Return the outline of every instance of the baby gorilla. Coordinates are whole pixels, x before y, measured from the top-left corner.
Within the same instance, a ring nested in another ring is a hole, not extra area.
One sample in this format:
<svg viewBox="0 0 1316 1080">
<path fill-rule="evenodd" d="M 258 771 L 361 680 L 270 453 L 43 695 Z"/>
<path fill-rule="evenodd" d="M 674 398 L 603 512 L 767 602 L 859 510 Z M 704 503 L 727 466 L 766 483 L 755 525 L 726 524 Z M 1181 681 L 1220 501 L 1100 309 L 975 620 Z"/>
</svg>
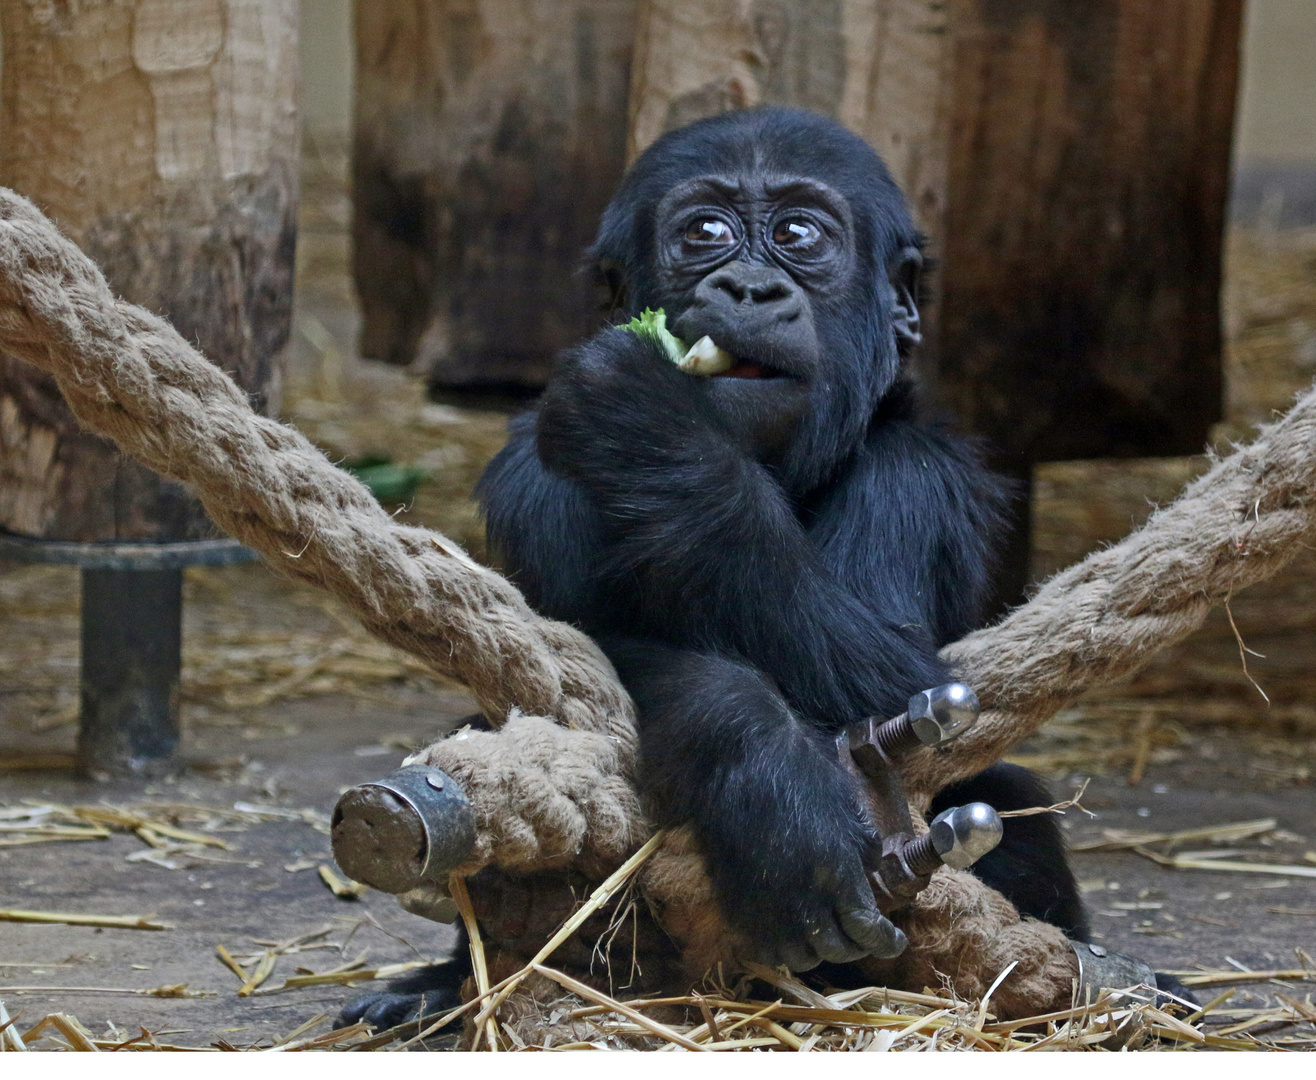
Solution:
<svg viewBox="0 0 1316 1080">
<path fill-rule="evenodd" d="M 840 765 L 835 739 L 844 726 L 867 716 L 895 716 L 913 693 L 951 680 L 937 650 L 975 626 L 988 583 L 989 556 L 1006 496 L 969 444 L 923 418 L 901 360 L 919 342 L 920 237 L 884 164 L 864 142 L 830 120 L 796 110 L 763 109 L 720 115 L 663 136 L 636 162 L 605 213 L 593 255 L 623 317 L 662 308 L 674 333 L 689 343 L 707 336 L 731 358 L 720 376 L 703 377 L 680 370 L 654 338 L 611 327 L 562 357 L 537 408 L 512 421 L 510 441 L 485 472 L 479 489 L 491 548 L 537 610 L 585 629 L 604 647 L 639 708 L 642 796 L 655 825 L 693 825 L 726 919 L 752 942 L 761 961 L 797 970 L 899 954 L 906 941 L 878 909 L 867 876 L 881 845 L 854 777 Z M 1081 935 L 1084 917 L 1054 827 L 1027 836 L 1028 853 L 992 882 L 1030 911 Z M 1017 776 L 985 777 L 975 798 L 1019 798 Z M 466 968 L 460 957 L 433 978 L 451 984 Z M 1000 863 L 1018 830 L 1008 829 Z"/>
<path fill-rule="evenodd" d="M 603 645 L 639 708 L 642 792 L 655 823 L 694 825 L 727 920 L 753 940 L 763 961 L 803 971 L 817 964 L 899 954 L 904 937 L 878 910 L 867 876 L 877 841 L 854 778 L 839 762 L 834 739 L 843 726 L 868 715 L 897 715 L 912 693 L 951 679 L 936 650 L 974 626 L 986 586 L 988 554 L 1004 496 L 967 444 L 921 419 L 900 359 L 919 339 L 920 240 L 898 189 L 871 148 L 833 121 L 793 110 L 768 109 L 717 116 L 663 137 L 639 159 L 606 212 L 594 253 L 612 280 L 623 312 L 663 308 L 674 333 L 690 343 L 706 336 L 733 358 L 725 374 L 707 379 L 681 371 L 650 338 L 612 328 L 562 357 L 537 410 L 515 420 L 510 443 L 489 467 L 480 487 L 491 545 L 536 609 L 584 628 Z"/>
</svg>

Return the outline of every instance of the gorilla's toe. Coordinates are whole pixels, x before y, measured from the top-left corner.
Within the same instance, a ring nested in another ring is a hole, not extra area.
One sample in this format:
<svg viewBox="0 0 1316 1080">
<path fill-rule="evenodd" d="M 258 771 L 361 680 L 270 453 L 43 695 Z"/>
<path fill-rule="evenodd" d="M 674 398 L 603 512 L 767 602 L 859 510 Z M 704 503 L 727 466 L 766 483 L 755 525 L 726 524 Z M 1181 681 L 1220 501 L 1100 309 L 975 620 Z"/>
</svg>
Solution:
<svg viewBox="0 0 1316 1080">
<path fill-rule="evenodd" d="M 1163 972 L 1155 972 L 1157 991 L 1156 1006 L 1174 1015 L 1187 1015 L 1200 1007 L 1200 1002 L 1190 989 L 1174 976 Z"/>
<path fill-rule="evenodd" d="M 394 993 L 383 991 L 363 994 L 353 999 L 344 1006 L 333 1026 L 339 1028 L 363 1021 L 369 1024 L 377 1031 L 394 1027 L 419 1016 L 423 995 L 418 993 Z"/>
<path fill-rule="evenodd" d="M 380 1031 L 417 1019 L 433 1017 L 460 1005 L 460 986 L 468 973 L 466 964 L 451 961 L 426 967 L 391 982 L 383 989 L 358 995 L 344 1006 L 335 1022 L 335 1029 L 363 1021 Z"/>
</svg>

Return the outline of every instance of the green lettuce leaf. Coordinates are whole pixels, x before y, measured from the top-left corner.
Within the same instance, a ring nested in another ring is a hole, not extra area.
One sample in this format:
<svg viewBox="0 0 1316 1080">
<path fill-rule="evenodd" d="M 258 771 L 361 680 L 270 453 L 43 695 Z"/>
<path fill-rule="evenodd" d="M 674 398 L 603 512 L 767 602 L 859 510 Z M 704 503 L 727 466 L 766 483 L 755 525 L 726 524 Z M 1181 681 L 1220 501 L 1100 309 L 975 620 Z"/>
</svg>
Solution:
<svg viewBox="0 0 1316 1080">
<path fill-rule="evenodd" d="M 622 328 L 640 335 L 650 337 L 658 343 L 672 362 L 680 365 L 688 350 L 687 346 L 667 329 L 665 311 L 661 308 L 655 311 L 646 308 L 640 316 L 634 318 Z"/>
</svg>

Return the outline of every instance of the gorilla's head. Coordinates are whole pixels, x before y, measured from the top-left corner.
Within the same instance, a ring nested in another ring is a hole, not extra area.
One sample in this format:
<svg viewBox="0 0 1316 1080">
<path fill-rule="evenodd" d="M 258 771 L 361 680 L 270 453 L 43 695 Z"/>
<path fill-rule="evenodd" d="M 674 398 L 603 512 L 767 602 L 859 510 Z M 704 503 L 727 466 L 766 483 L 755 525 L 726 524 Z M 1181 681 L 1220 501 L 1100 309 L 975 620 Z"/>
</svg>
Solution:
<svg viewBox="0 0 1316 1080">
<path fill-rule="evenodd" d="M 634 164 L 606 211 L 593 252 L 620 308 L 632 315 L 646 308 L 665 308 L 672 331 L 689 343 L 707 335 L 737 361 L 729 373 L 709 380 L 708 394 L 731 431 L 762 459 L 778 465 L 788 486 L 803 491 L 823 479 L 860 441 L 876 406 L 895 380 L 902 355 L 920 339 L 916 301 L 921 242 L 900 192 L 877 154 L 863 141 L 832 120 L 799 110 L 766 108 L 711 117 L 659 138 Z"/>
</svg>

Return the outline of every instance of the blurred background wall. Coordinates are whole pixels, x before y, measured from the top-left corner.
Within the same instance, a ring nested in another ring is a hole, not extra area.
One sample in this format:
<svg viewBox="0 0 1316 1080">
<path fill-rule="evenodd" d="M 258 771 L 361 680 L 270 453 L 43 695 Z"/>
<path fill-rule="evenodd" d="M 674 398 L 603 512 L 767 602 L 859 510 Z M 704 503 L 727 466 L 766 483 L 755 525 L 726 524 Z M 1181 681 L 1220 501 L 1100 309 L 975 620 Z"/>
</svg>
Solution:
<svg viewBox="0 0 1316 1080">
<path fill-rule="evenodd" d="M 301 7 L 301 95 L 300 106 L 303 131 L 320 140 L 328 140 L 345 147 L 350 142 L 355 60 L 353 37 L 353 0 L 303 0 Z"/>
<path fill-rule="evenodd" d="M 1243 73 L 1237 111 L 1233 204 L 1236 216 L 1256 216 L 1263 207 L 1285 223 L 1316 224 L 1316 4 L 1309 0 L 1252 0 L 1247 4 L 1243 52 Z M 354 56 L 352 0 L 303 0 L 301 18 L 301 113 L 303 128 L 317 143 L 348 147 L 351 136 Z"/>
<path fill-rule="evenodd" d="M 1233 206 L 1235 217 L 1250 218 L 1263 216 L 1282 224 L 1316 224 L 1316 4 L 1306 0 L 1251 0 L 1247 7 L 1243 62 L 1236 128 Z"/>
</svg>

